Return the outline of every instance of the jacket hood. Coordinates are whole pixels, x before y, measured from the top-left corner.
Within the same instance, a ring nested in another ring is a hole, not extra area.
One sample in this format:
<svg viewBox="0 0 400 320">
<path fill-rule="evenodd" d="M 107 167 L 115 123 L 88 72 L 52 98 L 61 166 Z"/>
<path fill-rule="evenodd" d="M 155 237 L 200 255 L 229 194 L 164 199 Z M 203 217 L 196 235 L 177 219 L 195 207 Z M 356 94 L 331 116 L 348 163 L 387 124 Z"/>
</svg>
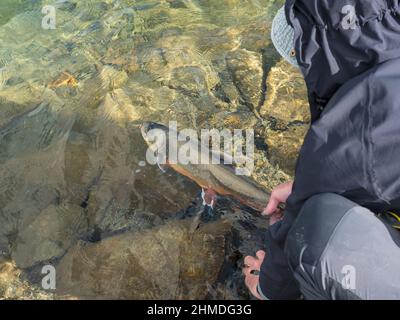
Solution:
<svg viewBox="0 0 400 320">
<path fill-rule="evenodd" d="M 378 64 L 400 57 L 400 9 L 399 0 L 286 0 L 285 11 L 287 19 L 294 29 L 296 57 L 306 82 L 313 121 L 317 119 L 333 95 L 343 84 Z"/>
</svg>

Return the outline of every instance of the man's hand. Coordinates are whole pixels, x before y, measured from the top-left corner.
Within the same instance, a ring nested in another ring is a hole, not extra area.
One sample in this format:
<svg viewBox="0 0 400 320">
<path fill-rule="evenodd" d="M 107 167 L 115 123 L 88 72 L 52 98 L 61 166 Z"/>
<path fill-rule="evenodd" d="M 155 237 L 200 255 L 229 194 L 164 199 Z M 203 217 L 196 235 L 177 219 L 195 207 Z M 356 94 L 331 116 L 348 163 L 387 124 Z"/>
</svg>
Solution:
<svg viewBox="0 0 400 320">
<path fill-rule="evenodd" d="M 271 225 L 282 219 L 282 213 L 278 206 L 282 203 L 285 203 L 292 192 L 293 186 L 293 182 L 289 182 L 280 185 L 273 190 L 268 204 L 266 209 L 261 213 L 270 217 L 270 225 Z"/>
<path fill-rule="evenodd" d="M 292 192 L 293 186 L 293 181 L 288 183 L 282 184 L 277 187 L 272 191 L 270 199 L 266 209 L 261 213 L 270 217 L 270 225 L 271 225 L 282 219 L 282 213 L 278 206 L 282 203 L 285 203 Z M 265 258 L 265 252 L 260 250 L 256 253 L 256 257 L 247 256 L 244 261 L 245 267 L 243 268 L 243 272 L 245 276 L 245 283 L 247 287 L 253 295 L 257 298 L 261 300 L 262 299 L 257 290 L 257 287 L 259 283 L 259 272 L 262 264 Z"/>
<path fill-rule="evenodd" d="M 256 253 L 256 257 L 248 256 L 245 258 L 244 263 L 245 265 L 243 269 L 243 272 L 245 276 L 245 283 L 247 287 L 253 295 L 254 296 L 258 299 L 262 300 L 262 299 L 257 290 L 257 288 L 259 281 L 259 272 L 262 264 L 265 257 L 265 252 L 260 250 Z M 258 273 L 254 274 L 255 270 Z"/>
</svg>

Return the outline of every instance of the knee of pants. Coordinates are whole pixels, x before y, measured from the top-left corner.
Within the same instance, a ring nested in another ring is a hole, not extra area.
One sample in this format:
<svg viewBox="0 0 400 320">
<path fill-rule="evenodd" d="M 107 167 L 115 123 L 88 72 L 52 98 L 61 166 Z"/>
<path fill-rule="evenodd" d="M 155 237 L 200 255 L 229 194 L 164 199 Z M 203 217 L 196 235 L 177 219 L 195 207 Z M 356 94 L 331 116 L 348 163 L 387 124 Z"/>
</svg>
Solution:
<svg viewBox="0 0 400 320">
<path fill-rule="evenodd" d="M 290 262 L 291 266 L 295 268 L 299 265 L 301 261 L 310 265 L 315 265 L 319 259 L 329 240 L 336 227 L 345 214 L 352 208 L 358 205 L 357 204 L 337 194 L 324 193 L 316 195 L 307 200 L 294 223 L 288 235 L 286 242 L 285 250 Z"/>
<path fill-rule="evenodd" d="M 308 298 L 327 299 L 398 299 L 400 295 L 400 276 L 398 272 L 400 265 L 400 250 L 397 242 L 398 234 L 391 226 L 384 223 L 369 210 L 358 205 L 338 195 L 322 194 L 309 199 L 305 204 L 288 235 L 285 250 L 295 277 L 304 296 Z M 343 269 L 349 267 L 353 270 L 350 282 L 343 285 L 343 280 L 348 280 L 343 274 Z"/>
</svg>

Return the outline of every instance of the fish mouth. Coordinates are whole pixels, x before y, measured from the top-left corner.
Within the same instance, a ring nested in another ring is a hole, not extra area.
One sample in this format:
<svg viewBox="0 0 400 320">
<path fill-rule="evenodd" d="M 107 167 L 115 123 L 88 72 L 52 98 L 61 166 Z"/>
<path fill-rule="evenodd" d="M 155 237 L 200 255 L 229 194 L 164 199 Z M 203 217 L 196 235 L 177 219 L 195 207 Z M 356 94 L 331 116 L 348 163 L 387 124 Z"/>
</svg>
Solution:
<svg viewBox="0 0 400 320">
<path fill-rule="evenodd" d="M 143 122 L 140 128 L 141 132 L 142 135 L 145 141 L 148 142 L 149 132 L 153 130 L 157 130 L 157 136 L 159 132 L 168 133 L 168 127 L 165 126 L 156 122 L 146 121 L 147 122 Z"/>
<path fill-rule="evenodd" d="M 161 124 L 155 122 L 145 121 L 141 126 L 141 132 L 144 138 L 146 138 L 148 134 L 149 131 L 157 129 L 165 132 L 168 131 L 168 128 Z"/>
<path fill-rule="evenodd" d="M 151 122 L 144 122 L 141 126 L 140 128 L 141 132 L 142 135 L 145 140 L 147 138 L 147 134 L 151 129 Z"/>
</svg>

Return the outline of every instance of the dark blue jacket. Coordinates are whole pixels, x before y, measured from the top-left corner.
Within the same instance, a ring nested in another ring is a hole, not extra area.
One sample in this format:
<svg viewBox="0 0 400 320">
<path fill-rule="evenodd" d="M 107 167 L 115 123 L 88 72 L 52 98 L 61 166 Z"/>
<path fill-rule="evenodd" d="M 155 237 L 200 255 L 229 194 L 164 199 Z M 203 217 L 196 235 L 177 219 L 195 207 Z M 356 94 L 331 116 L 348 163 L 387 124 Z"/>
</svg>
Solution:
<svg viewBox="0 0 400 320">
<path fill-rule="evenodd" d="M 297 163 L 293 193 L 288 200 L 284 220 L 270 228 L 268 236 L 267 255 L 261 270 L 260 285 L 262 291 L 268 298 L 297 298 L 299 293 L 283 252 L 286 237 L 292 223 L 305 201 L 317 193 L 330 192 L 340 194 L 349 199 L 376 212 L 400 208 L 400 0 L 288 0 L 286 4 L 286 17 L 295 30 L 295 44 L 297 59 L 307 85 L 312 119 L 312 124 L 300 153 Z"/>
</svg>

